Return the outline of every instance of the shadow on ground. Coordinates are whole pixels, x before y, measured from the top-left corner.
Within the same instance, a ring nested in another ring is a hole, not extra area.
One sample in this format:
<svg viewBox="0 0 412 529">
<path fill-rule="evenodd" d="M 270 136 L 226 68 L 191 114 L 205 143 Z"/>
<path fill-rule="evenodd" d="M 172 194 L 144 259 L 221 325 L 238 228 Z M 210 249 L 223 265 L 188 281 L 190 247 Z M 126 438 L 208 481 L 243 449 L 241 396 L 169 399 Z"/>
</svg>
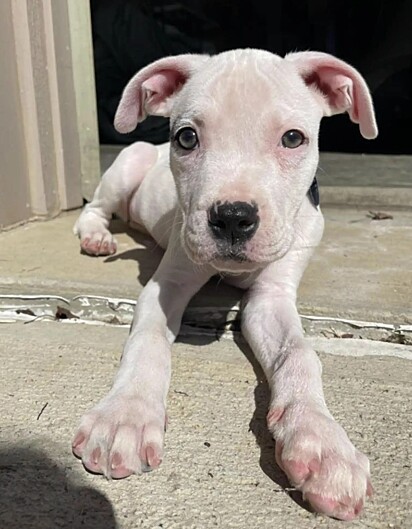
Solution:
<svg viewBox="0 0 412 529">
<path fill-rule="evenodd" d="M 111 263 L 119 260 L 134 261 L 139 263 L 139 273 L 137 279 L 139 283 L 143 286 L 147 283 L 154 273 L 160 262 L 163 256 L 164 252 L 155 242 L 151 237 L 132 228 L 120 220 L 116 219 L 111 222 L 110 227 L 110 232 L 114 235 L 121 233 L 127 233 L 139 247 L 124 251 L 105 258 L 105 263 Z"/>
<path fill-rule="evenodd" d="M 288 494 L 290 498 L 302 508 L 310 512 L 313 512 L 309 504 L 304 501 L 300 492 L 296 490 L 292 487 L 284 473 L 277 464 L 275 458 L 275 442 L 267 426 L 266 417 L 268 412 L 270 401 L 270 390 L 265 376 L 259 364 L 252 351 L 240 332 L 234 332 L 233 335 L 235 343 L 251 365 L 253 369 L 256 380 L 256 384 L 254 392 L 255 408 L 253 415 L 249 423 L 249 429 L 253 434 L 260 449 L 259 465 L 262 471 L 275 483 L 284 491 Z M 206 345 L 221 339 L 224 331 L 217 328 L 215 333 L 206 336 L 202 335 L 187 335 L 178 337 L 177 342 L 190 344 L 194 346 L 199 345 Z"/>
<path fill-rule="evenodd" d="M 17 445 L 9 449 L 0 451 L 0 527 L 6 529 L 102 529 L 117 529 L 114 512 L 110 501 L 100 492 L 92 488 L 80 485 L 67 476 L 66 470 L 40 450 Z"/>
<path fill-rule="evenodd" d="M 275 458 L 275 442 L 267 426 L 266 417 L 268 412 L 270 401 L 270 390 L 265 376 L 258 362 L 249 346 L 240 333 L 234 333 L 234 339 L 236 344 L 252 366 L 256 379 L 256 386 L 254 392 L 255 406 L 255 410 L 249 424 L 249 428 L 252 432 L 260 449 L 260 456 L 259 463 L 262 470 L 272 481 L 276 483 L 301 507 L 312 512 L 308 504 L 304 501 L 300 492 L 293 489 L 284 473 L 277 464 Z"/>
</svg>

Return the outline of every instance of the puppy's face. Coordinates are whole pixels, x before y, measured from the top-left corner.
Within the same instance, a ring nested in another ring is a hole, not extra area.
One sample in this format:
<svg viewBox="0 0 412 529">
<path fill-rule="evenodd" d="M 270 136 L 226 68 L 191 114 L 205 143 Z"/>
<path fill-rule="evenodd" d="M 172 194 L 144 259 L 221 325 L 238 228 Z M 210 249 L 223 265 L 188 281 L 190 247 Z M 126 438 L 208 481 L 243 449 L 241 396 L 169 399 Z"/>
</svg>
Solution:
<svg viewBox="0 0 412 529">
<path fill-rule="evenodd" d="M 284 59 L 265 51 L 247 49 L 227 52 L 211 57 L 190 54 L 160 59 L 137 73 L 127 85 L 117 111 L 115 124 L 119 132 L 131 132 L 148 114 L 171 116 L 171 141 L 170 164 L 175 179 L 183 221 L 180 238 L 188 256 L 197 264 L 210 264 L 220 271 L 249 271 L 282 257 L 299 234 L 297 218 L 315 174 L 318 161 L 318 133 L 321 117 L 347 111 L 351 120 L 359 125 L 361 133 L 365 138 L 374 138 L 377 134 L 372 102 L 365 81 L 354 68 L 330 55 L 314 52 L 292 53 Z"/>
<path fill-rule="evenodd" d="M 318 161 L 318 134 L 319 124 L 324 112 L 322 95 L 309 89 L 291 64 L 271 54 L 259 55 L 242 52 L 228 55 L 225 62 L 212 57 L 205 67 L 188 81 L 176 99 L 171 117 L 171 144 L 170 161 L 177 188 L 183 219 L 181 238 L 184 248 L 193 261 L 200 264 L 208 263 L 220 270 L 250 270 L 277 259 L 287 252 L 296 236 L 296 217 L 313 179 Z"/>
</svg>

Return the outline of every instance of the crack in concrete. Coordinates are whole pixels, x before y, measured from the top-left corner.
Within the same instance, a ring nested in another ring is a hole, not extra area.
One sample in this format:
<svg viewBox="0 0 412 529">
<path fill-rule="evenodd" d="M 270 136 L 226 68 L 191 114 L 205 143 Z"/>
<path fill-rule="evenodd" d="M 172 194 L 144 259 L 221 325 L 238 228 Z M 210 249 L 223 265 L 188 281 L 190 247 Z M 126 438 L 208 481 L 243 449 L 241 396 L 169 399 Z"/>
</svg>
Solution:
<svg viewBox="0 0 412 529">
<path fill-rule="evenodd" d="M 51 320 L 72 323 L 80 323 L 92 325 L 128 326 L 132 323 L 134 309 L 136 302 L 132 299 L 82 294 L 70 298 L 54 294 L 2 294 L 0 298 L 0 323 L 8 323 L 20 321 L 29 322 L 41 320 Z M 310 336 L 322 336 L 345 339 L 358 338 L 407 345 L 412 345 L 412 325 L 386 323 L 348 319 L 331 316 L 322 316 L 301 314 L 302 322 L 306 334 Z M 239 305 L 225 308 L 214 306 L 193 307 L 189 306 L 185 312 L 183 319 L 183 323 L 186 333 L 190 331 L 196 333 L 213 334 L 219 337 L 227 332 L 240 332 Z"/>
</svg>

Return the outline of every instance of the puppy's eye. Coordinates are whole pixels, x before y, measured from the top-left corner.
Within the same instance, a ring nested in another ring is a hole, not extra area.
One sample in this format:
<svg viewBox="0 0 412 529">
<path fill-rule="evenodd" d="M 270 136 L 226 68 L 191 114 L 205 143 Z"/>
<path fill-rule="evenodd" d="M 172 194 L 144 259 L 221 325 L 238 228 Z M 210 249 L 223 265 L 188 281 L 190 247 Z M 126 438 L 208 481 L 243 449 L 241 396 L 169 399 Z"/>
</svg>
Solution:
<svg viewBox="0 0 412 529">
<path fill-rule="evenodd" d="M 184 127 L 177 132 L 175 136 L 175 140 L 180 147 L 185 150 L 193 150 L 198 144 L 198 138 L 196 132 L 193 128 L 189 127 Z"/>
<path fill-rule="evenodd" d="M 298 147 L 304 143 L 305 139 L 304 135 L 299 131 L 294 129 L 288 131 L 283 135 L 281 140 L 282 144 L 283 147 L 291 149 L 294 149 Z"/>
</svg>

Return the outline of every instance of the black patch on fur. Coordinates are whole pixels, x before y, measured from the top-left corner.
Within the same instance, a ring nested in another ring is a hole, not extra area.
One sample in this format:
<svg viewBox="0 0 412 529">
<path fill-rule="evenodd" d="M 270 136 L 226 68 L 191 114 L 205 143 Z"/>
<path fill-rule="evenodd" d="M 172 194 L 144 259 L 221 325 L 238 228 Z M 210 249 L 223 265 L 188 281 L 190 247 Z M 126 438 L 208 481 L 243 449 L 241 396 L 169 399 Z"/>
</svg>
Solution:
<svg viewBox="0 0 412 529">
<path fill-rule="evenodd" d="M 308 191 L 309 197 L 315 207 L 318 207 L 320 203 L 320 198 L 319 189 L 316 177 L 315 177 Z"/>
</svg>

